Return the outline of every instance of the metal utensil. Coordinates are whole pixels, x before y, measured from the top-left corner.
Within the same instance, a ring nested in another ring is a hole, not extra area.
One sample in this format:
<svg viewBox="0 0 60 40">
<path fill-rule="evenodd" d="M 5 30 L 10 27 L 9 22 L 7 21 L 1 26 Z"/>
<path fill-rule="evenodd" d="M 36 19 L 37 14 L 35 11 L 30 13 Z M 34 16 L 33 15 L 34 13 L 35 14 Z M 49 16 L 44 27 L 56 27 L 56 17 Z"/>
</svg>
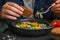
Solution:
<svg viewBox="0 0 60 40">
<path fill-rule="evenodd" d="M 55 6 L 55 3 L 52 4 L 52 5 L 48 7 L 48 9 L 44 12 L 42 12 L 42 14 L 47 13 L 51 7 Z"/>
<path fill-rule="evenodd" d="M 42 19 L 43 18 L 43 14 L 48 13 L 46 12 L 50 12 L 48 11 L 52 8 L 51 7 L 55 6 L 55 3 L 52 4 L 52 5 L 48 7 L 46 11 L 42 12 L 44 11 L 40 12 L 38 10 L 35 16 L 36 17 L 37 15 L 37 17 Z M 43 10 L 43 8 L 40 9 Z"/>
</svg>

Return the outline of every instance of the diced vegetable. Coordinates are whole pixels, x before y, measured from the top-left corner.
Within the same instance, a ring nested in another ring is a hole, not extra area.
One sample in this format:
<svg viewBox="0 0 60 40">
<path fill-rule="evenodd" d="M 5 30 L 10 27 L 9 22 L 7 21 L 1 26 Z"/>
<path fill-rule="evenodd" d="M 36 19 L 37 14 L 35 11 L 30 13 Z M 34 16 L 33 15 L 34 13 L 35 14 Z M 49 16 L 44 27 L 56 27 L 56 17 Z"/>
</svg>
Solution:
<svg viewBox="0 0 60 40">
<path fill-rule="evenodd" d="M 52 26 L 56 27 L 60 27 L 60 21 L 53 21 L 51 22 Z"/>
<path fill-rule="evenodd" d="M 47 27 L 47 25 L 43 23 L 31 22 L 23 22 L 19 24 L 18 22 L 17 26 L 18 28 L 29 29 L 33 30 L 34 29 L 42 29 L 43 27 Z"/>
</svg>

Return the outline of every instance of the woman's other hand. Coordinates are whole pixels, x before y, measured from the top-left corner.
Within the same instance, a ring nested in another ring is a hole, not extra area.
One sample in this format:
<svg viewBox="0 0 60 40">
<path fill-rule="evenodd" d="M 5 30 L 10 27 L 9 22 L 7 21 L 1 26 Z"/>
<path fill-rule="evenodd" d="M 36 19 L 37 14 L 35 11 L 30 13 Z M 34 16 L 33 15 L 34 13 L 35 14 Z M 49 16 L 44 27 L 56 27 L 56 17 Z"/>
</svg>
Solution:
<svg viewBox="0 0 60 40">
<path fill-rule="evenodd" d="M 52 7 L 52 11 L 56 17 L 60 19 L 60 0 L 55 0 L 55 6 Z"/>
<path fill-rule="evenodd" d="M 60 0 L 57 0 L 55 3 L 56 5 L 52 7 L 52 11 L 55 13 L 60 13 Z"/>
</svg>

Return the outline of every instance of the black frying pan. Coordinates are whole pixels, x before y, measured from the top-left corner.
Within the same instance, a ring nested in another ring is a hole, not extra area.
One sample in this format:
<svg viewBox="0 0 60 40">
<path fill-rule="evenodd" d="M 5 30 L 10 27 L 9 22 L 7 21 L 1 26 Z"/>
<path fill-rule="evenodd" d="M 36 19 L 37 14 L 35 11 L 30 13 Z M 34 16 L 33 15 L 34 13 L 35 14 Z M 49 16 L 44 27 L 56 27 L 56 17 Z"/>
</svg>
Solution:
<svg viewBox="0 0 60 40">
<path fill-rule="evenodd" d="M 39 36 L 44 35 L 50 32 L 51 29 L 53 28 L 49 22 L 44 20 L 38 19 L 22 19 L 14 22 L 12 22 L 11 26 L 13 27 L 10 27 L 14 30 L 11 31 L 13 31 L 17 34 L 21 35 L 22 36 L 30 36 L 28 37 Z M 47 27 L 42 29 L 34 30 L 29 30 L 18 28 L 15 26 L 18 22 L 23 22 L 24 21 L 35 21 L 39 23 L 43 23 L 47 25 Z"/>
</svg>

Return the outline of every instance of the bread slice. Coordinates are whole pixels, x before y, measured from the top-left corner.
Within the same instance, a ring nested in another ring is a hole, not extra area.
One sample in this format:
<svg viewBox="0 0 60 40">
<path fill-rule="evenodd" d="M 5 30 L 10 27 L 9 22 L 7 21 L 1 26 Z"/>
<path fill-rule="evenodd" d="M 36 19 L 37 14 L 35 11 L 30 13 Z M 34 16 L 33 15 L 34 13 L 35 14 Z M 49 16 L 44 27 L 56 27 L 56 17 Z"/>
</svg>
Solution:
<svg viewBox="0 0 60 40">
<path fill-rule="evenodd" d="M 60 27 L 56 27 L 58 28 L 53 28 L 51 32 L 56 35 L 60 35 Z"/>
<path fill-rule="evenodd" d="M 24 10 L 23 12 L 23 16 L 26 18 L 28 18 L 32 15 L 33 11 L 27 8 L 22 6 Z"/>
<path fill-rule="evenodd" d="M 51 32 L 52 34 L 52 38 L 55 40 L 60 40 L 60 27 L 56 27 L 58 28 L 53 28 Z"/>
</svg>

